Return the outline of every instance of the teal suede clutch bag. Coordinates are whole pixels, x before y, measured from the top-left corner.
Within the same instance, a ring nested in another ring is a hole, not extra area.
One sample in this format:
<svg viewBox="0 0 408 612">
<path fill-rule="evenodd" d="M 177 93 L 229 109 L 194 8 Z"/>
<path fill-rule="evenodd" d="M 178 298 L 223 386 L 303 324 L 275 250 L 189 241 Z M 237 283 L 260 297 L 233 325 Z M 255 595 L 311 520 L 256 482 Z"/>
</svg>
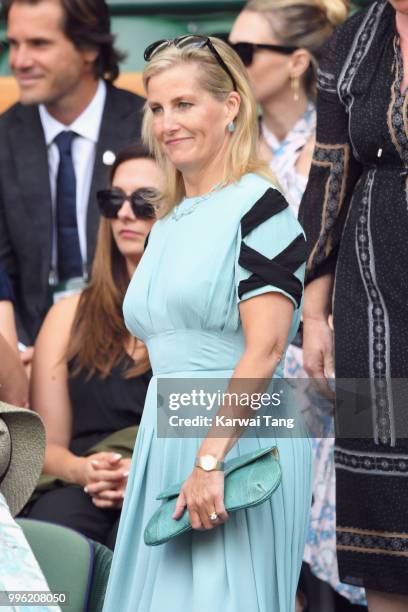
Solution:
<svg viewBox="0 0 408 612">
<path fill-rule="evenodd" d="M 278 450 L 276 446 L 260 449 L 228 461 L 225 466 L 224 503 L 227 511 L 231 512 L 241 509 L 250 508 L 258 505 L 269 499 L 280 484 L 282 476 Z M 150 519 L 144 531 L 144 540 L 146 545 L 153 546 L 162 544 L 175 537 L 192 529 L 189 519 L 189 514 L 187 509 L 179 520 L 171 518 L 175 510 L 176 501 L 184 481 L 169 487 L 158 495 L 156 499 L 164 501 Z"/>
</svg>

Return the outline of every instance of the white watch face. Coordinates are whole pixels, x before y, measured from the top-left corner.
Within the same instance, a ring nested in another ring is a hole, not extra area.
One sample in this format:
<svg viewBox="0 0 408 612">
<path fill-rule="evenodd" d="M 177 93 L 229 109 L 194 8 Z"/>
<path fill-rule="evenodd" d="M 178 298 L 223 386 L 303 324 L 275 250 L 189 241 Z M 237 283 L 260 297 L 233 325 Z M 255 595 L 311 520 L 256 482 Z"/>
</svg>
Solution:
<svg viewBox="0 0 408 612">
<path fill-rule="evenodd" d="M 209 470 L 215 469 L 214 468 L 216 464 L 216 460 L 215 458 L 208 455 L 209 456 L 203 456 L 200 458 L 200 462 L 201 466 L 204 470 L 211 471 Z"/>
</svg>

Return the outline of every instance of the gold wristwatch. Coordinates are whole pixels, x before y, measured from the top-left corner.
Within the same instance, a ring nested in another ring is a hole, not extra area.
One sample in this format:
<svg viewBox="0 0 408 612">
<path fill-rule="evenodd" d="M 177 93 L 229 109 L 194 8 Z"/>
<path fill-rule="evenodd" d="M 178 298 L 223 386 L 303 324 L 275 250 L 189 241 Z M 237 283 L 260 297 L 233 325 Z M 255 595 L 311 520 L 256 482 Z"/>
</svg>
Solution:
<svg viewBox="0 0 408 612">
<path fill-rule="evenodd" d="M 196 457 L 195 466 L 200 468 L 207 472 L 214 471 L 223 471 L 224 467 L 224 462 L 218 460 L 211 455 L 202 455 L 204 456 Z"/>
</svg>

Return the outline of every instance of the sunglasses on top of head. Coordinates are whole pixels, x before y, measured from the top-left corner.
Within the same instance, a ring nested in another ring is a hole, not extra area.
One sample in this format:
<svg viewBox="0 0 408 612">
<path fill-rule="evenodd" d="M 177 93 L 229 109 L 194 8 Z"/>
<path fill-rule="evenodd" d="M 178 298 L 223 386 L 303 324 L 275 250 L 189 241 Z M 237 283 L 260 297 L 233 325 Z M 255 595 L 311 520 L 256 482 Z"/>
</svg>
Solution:
<svg viewBox="0 0 408 612">
<path fill-rule="evenodd" d="M 177 48 L 195 47 L 200 49 L 207 47 L 215 59 L 224 71 L 227 73 L 231 80 L 234 90 L 236 90 L 236 82 L 231 71 L 211 41 L 209 37 L 201 35 L 186 35 L 175 38 L 159 40 L 149 45 L 144 52 L 144 59 L 148 62 L 158 53 L 173 44 Z"/>
<path fill-rule="evenodd" d="M 127 200 L 130 204 L 133 212 L 136 218 L 143 219 L 153 219 L 155 216 L 155 209 L 147 199 L 158 196 L 158 192 L 150 188 L 143 188 L 133 191 L 129 196 L 121 189 L 117 187 L 111 187 L 113 188 L 97 191 L 97 201 L 101 213 L 105 218 L 112 219 L 116 218 L 120 209 Z"/>
<path fill-rule="evenodd" d="M 278 45 L 272 44 L 261 44 L 246 42 L 239 42 L 237 43 L 229 43 L 232 48 L 237 54 L 240 58 L 244 65 L 248 67 L 252 64 L 255 54 L 257 50 L 268 50 L 273 52 L 280 53 L 286 55 L 290 55 L 299 48 L 295 46 Z"/>
</svg>

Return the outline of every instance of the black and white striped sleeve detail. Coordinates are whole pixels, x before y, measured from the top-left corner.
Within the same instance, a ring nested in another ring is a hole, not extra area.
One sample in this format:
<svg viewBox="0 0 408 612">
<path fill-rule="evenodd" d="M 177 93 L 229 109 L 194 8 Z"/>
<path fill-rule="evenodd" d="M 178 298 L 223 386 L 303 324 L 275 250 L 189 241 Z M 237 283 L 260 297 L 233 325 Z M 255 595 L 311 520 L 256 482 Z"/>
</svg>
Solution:
<svg viewBox="0 0 408 612">
<path fill-rule="evenodd" d="M 241 219 L 241 235 L 240 248 L 237 263 L 237 292 L 239 300 L 246 299 L 267 292 L 279 292 L 284 294 L 292 300 L 297 309 L 302 301 L 304 265 L 306 260 L 306 242 L 300 226 L 289 209 L 286 201 L 278 190 L 269 188 L 264 194 Z"/>
</svg>

